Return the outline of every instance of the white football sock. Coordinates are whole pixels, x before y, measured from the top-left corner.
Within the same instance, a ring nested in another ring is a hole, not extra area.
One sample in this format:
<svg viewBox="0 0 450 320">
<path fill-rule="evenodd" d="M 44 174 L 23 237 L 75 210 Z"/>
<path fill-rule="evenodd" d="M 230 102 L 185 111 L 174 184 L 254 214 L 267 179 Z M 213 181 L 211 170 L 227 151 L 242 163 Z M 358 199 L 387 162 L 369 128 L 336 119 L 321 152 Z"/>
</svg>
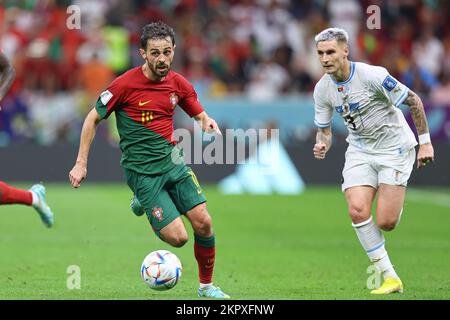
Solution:
<svg viewBox="0 0 450 320">
<path fill-rule="evenodd" d="M 39 204 L 39 198 L 37 194 L 35 192 L 31 191 L 30 191 L 32 195 L 32 205 L 33 207 L 37 207 Z"/>
<path fill-rule="evenodd" d="M 359 240 L 366 252 L 369 258 L 379 270 L 383 273 L 384 279 L 389 278 L 394 278 L 399 279 L 399 278 L 395 271 L 385 248 L 385 241 L 384 237 L 382 233 L 375 223 L 373 221 L 371 216 L 369 219 L 363 222 L 356 224 L 351 223 L 355 230 Z"/>
<path fill-rule="evenodd" d="M 200 288 L 202 289 L 206 287 L 208 287 L 212 285 L 212 283 L 208 283 L 206 284 L 200 283 Z"/>
</svg>

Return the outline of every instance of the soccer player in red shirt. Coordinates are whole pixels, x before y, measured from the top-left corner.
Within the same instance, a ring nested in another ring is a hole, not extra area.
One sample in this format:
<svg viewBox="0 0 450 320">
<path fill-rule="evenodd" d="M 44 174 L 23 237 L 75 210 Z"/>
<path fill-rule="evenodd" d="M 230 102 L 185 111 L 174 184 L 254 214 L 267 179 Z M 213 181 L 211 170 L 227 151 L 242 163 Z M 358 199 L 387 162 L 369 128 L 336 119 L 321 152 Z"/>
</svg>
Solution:
<svg viewBox="0 0 450 320">
<path fill-rule="evenodd" d="M 69 174 L 71 185 L 77 189 L 87 174 L 88 154 L 99 122 L 115 112 L 117 126 L 120 138 L 120 147 L 122 152 L 121 163 L 126 175 L 128 185 L 135 195 L 130 206 L 136 215 L 146 214 L 154 231 L 162 240 L 175 247 L 181 247 L 188 241 L 188 234 L 180 215 L 185 215 L 190 222 L 194 231 L 194 254 L 198 263 L 200 286 L 198 293 L 199 297 L 216 298 L 230 298 L 220 288 L 213 285 L 212 278 L 215 259 L 215 239 L 211 219 L 206 207 L 206 199 L 194 173 L 183 161 L 181 150 L 176 147 L 172 138 L 174 109 L 178 105 L 189 115 L 200 123 L 204 131 L 221 133 L 216 122 L 206 114 L 191 83 L 179 74 L 171 70 L 175 47 L 175 35 L 172 28 L 160 21 L 145 26 L 142 33 L 140 54 L 145 61 L 143 65 L 129 70 L 114 80 L 107 89 L 100 95 L 95 108 L 90 111 L 83 124 L 77 161 Z"/>
<path fill-rule="evenodd" d="M 53 214 L 46 202 L 45 195 L 45 187 L 41 184 L 36 184 L 31 187 L 30 190 L 24 190 L 16 188 L 0 180 L 0 205 L 13 204 L 22 204 L 34 207 L 39 214 L 43 223 L 48 227 L 52 226 L 54 221 Z M 0 49 L 0 103 L 15 79 L 15 71 L 8 59 Z M 0 107 L 0 113 L 1 111 L 1 105 Z"/>
</svg>

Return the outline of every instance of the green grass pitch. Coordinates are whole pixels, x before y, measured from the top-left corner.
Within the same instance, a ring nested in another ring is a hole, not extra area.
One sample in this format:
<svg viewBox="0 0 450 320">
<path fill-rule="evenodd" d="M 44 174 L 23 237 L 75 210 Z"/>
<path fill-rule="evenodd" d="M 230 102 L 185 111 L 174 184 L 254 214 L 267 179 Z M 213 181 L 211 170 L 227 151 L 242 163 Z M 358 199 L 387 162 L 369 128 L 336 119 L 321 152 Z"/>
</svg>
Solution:
<svg viewBox="0 0 450 320">
<path fill-rule="evenodd" d="M 309 187 L 301 196 L 223 196 L 213 187 L 205 187 L 209 210 L 213 218 L 217 248 L 215 283 L 236 299 L 450 299 L 450 189 L 435 189 L 431 191 L 412 189 L 408 191 L 402 221 L 396 230 L 385 234 L 388 252 L 405 286 L 405 293 L 380 297 L 369 295 L 366 283 L 371 274 L 366 272 L 370 264 L 358 241 L 346 212 L 346 204 L 338 186 L 332 187 Z M 198 285 L 197 268 L 193 253 L 193 239 L 190 225 L 190 240 L 182 249 L 171 248 L 154 235 L 145 217 L 136 217 L 129 209 L 131 193 L 125 184 L 95 184 L 86 182 L 80 189 L 74 190 L 66 184 L 47 184 L 47 198 L 55 214 L 55 226 L 51 230 L 44 227 L 33 209 L 23 206 L 0 206 L 0 252 L 1 256 L 0 277 L 0 299 L 197 299 L 196 290 Z M 179 283 L 174 289 L 164 292 L 157 292 L 148 288 L 140 278 L 140 265 L 146 254 L 157 249 L 168 249 L 179 256 L 183 264 L 183 274 Z M 79 266 L 81 273 L 81 289 L 67 289 L 68 269 L 71 265 Z"/>
</svg>

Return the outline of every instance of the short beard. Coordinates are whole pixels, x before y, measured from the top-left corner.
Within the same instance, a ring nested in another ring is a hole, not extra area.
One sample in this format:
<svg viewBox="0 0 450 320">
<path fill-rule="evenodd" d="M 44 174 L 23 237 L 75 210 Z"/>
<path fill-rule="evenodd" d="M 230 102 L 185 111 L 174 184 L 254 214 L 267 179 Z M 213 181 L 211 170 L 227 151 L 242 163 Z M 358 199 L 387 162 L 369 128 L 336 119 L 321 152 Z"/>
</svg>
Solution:
<svg viewBox="0 0 450 320">
<path fill-rule="evenodd" d="M 160 72 L 157 68 L 157 67 L 154 68 L 151 64 L 147 62 L 149 69 L 157 78 L 162 78 L 166 76 L 170 70 L 170 66 L 167 66 L 167 68 L 164 72 Z"/>
</svg>

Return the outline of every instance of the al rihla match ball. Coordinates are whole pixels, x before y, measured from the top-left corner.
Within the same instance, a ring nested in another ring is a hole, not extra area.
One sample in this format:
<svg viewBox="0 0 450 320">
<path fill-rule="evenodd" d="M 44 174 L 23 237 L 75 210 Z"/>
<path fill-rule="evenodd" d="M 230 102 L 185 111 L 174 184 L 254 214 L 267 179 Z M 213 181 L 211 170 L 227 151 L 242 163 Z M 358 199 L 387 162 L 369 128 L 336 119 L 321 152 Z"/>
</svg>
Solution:
<svg viewBox="0 0 450 320">
<path fill-rule="evenodd" d="M 141 268 L 141 275 L 144 282 L 152 289 L 160 291 L 168 290 L 174 287 L 178 282 L 182 274 L 182 266 L 178 257 L 170 251 L 164 250 L 158 250 L 150 253 L 144 258 Z"/>
</svg>

